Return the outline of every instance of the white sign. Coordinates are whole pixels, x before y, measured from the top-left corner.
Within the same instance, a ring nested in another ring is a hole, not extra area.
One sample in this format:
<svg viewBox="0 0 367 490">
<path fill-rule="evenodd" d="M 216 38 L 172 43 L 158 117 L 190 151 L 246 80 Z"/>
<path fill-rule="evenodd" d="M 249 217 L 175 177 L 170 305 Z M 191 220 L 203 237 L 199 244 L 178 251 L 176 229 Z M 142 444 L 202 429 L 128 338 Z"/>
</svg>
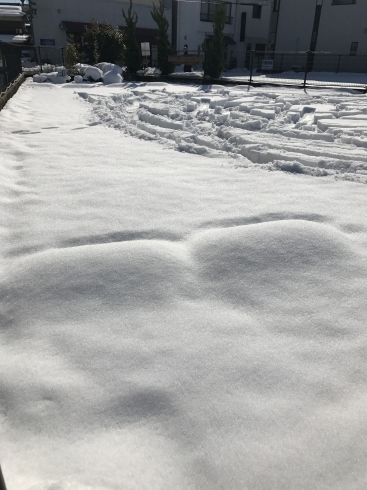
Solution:
<svg viewBox="0 0 367 490">
<path fill-rule="evenodd" d="M 262 60 L 262 70 L 273 70 L 273 60 Z"/>
<path fill-rule="evenodd" d="M 145 43 L 141 43 L 141 47 L 142 55 L 143 56 L 147 57 L 150 56 L 150 43 L 148 42 L 143 42 Z"/>
</svg>

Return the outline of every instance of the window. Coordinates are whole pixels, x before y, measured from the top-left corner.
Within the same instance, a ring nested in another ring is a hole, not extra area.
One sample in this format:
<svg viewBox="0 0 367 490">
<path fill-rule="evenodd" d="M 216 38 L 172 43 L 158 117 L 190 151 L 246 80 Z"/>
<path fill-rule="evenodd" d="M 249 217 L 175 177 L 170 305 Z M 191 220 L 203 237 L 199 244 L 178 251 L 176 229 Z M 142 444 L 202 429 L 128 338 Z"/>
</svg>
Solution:
<svg viewBox="0 0 367 490">
<path fill-rule="evenodd" d="M 255 46 L 255 51 L 258 52 L 265 52 L 266 48 L 266 45 L 261 43 L 256 43 Z"/>
<path fill-rule="evenodd" d="M 246 12 L 242 12 L 241 15 L 240 33 L 240 42 L 242 42 L 245 40 L 246 22 Z"/>
<path fill-rule="evenodd" d="M 253 18 L 260 19 L 261 17 L 262 6 L 260 5 L 253 5 L 252 19 Z"/>
<path fill-rule="evenodd" d="M 332 0 L 332 5 L 349 5 L 356 4 L 357 0 Z"/>
<path fill-rule="evenodd" d="M 279 0 L 274 0 L 273 7 L 273 12 L 278 12 L 279 10 Z"/>
<path fill-rule="evenodd" d="M 352 42 L 351 45 L 350 50 L 350 54 L 351 56 L 355 56 L 357 52 L 358 46 L 358 42 Z"/>
<path fill-rule="evenodd" d="M 219 2 L 215 0 L 201 0 L 200 20 L 206 22 L 214 22 L 214 14 Z M 225 24 L 231 24 L 232 22 L 231 11 L 232 3 L 228 2 L 224 2 L 223 6 L 224 5 L 226 13 Z"/>
</svg>

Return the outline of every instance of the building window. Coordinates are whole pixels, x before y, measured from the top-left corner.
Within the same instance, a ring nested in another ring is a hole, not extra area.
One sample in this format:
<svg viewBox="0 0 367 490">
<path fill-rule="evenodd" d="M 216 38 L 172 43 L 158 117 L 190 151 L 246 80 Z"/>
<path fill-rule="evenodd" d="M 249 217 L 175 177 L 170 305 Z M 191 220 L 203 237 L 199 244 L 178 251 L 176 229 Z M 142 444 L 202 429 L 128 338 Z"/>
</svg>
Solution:
<svg viewBox="0 0 367 490">
<path fill-rule="evenodd" d="M 349 5 L 356 4 L 357 0 L 332 0 L 332 5 Z"/>
<path fill-rule="evenodd" d="M 350 50 L 350 54 L 351 56 L 355 56 L 357 52 L 358 46 L 358 42 L 352 42 L 351 45 Z"/>
<path fill-rule="evenodd" d="M 240 35 L 240 42 L 242 42 L 245 40 L 246 22 L 246 16 L 247 16 L 246 12 L 242 12 L 241 15 Z"/>
<path fill-rule="evenodd" d="M 256 43 L 255 46 L 255 51 L 258 52 L 265 52 L 266 48 L 266 44 L 260 43 Z"/>
<path fill-rule="evenodd" d="M 273 7 L 273 12 L 278 12 L 279 10 L 279 0 L 274 0 Z"/>
<path fill-rule="evenodd" d="M 261 18 L 262 6 L 260 5 L 253 5 L 252 19 L 253 18 L 259 19 Z"/>
<path fill-rule="evenodd" d="M 214 22 L 215 11 L 219 3 L 217 0 L 201 0 L 200 20 L 206 22 Z M 228 2 L 224 2 L 223 5 L 225 8 L 226 17 L 225 18 L 225 24 L 231 24 L 232 22 L 231 11 L 232 3 Z"/>
</svg>

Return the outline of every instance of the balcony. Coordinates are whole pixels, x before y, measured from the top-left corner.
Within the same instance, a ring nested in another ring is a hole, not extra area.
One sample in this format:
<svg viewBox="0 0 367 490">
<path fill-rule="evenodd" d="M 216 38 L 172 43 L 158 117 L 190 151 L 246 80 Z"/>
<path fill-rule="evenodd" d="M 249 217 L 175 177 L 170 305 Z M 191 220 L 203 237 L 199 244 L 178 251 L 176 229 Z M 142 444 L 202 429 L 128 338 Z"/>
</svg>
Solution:
<svg viewBox="0 0 367 490">
<path fill-rule="evenodd" d="M 214 13 L 210 13 L 202 12 L 200 14 L 200 21 L 213 23 L 214 21 Z M 225 20 L 225 24 L 232 24 L 234 18 L 229 16 L 226 16 Z"/>
</svg>

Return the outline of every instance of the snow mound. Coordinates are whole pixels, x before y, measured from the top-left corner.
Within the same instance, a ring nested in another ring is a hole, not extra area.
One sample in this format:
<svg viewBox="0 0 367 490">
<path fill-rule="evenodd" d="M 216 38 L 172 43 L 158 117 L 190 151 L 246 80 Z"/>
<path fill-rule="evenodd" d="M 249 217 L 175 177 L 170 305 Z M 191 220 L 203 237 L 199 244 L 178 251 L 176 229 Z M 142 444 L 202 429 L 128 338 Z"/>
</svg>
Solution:
<svg viewBox="0 0 367 490">
<path fill-rule="evenodd" d="M 47 82 L 55 84 L 63 84 L 68 82 L 71 78 L 67 75 L 63 75 L 59 72 L 53 72 L 51 73 L 46 73 L 38 75 L 33 75 L 33 81 L 37 83 L 43 83 Z"/>
<path fill-rule="evenodd" d="M 216 297 L 226 301 L 233 301 L 240 304 L 252 304 L 273 296 L 283 300 L 298 295 L 305 295 L 310 282 L 317 284 L 320 273 L 329 285 L 343 277 L 343 271 L 353 255 L 350 245 L 342 233 L 326 225 L 302 220 L 286 220 L 221 229 L 215 229 L 200 233 L 194 238 L 192 243 L 195 260 L 200 264 L 200 274 Z"/>
<path fill-rule="evenodd" d="M 43 74 L 35 74 L 37 75 L 33 75 L 33 81 L 37 83 L 43 83 L 47 81 L 47 75 Z"/>
<path fill-rule="evenodd" d="M 78 62 L 75 66 L 75 67 L 82 76 L 84 75 L 87 68 L 91 66 L 90 65 L 79 63 Z"/>
<path fill-rule="evenodd" d="M 15 283 L 24 285 L 21 289 L 22 301 L 27 301 L 29 309 L 34 299 L 45 304 L 62 299 L 67 304 L 85 300 L 93 302 L 98 299 L 108 304 L 119 302 L 131 305 L 144 304 L 156 304 L 163 301 L 171 301 L 177 296 L 189 293 L 191 280 L 184 254 L 178 246 L 165 241 L 136 241 L 49 250 L 21 260 L 14 276 Z"/>
<path fill-rule="evenodd" d="M 77 83 L 83 83 L 84 81 L 83 77 L 80 75 L 76 75 L 74 78 L 74 82 Z"/>
<path fill-rule="evenodd" d="M 101 62 L 96 65 L 96 67 L 102 70 L 103 74 L 112 71 L 121 75 L 122 75 L 122 67 L 113 63 Z"/>
<path fill-rule="evenodd" d="M 110 71 L 104 72 L 102 78 L 104 84 L 107 85 L 117 83 L 121 83 L 123 80 L 122 76 L 116 71 L 112 70 Z"/>
</svg>

